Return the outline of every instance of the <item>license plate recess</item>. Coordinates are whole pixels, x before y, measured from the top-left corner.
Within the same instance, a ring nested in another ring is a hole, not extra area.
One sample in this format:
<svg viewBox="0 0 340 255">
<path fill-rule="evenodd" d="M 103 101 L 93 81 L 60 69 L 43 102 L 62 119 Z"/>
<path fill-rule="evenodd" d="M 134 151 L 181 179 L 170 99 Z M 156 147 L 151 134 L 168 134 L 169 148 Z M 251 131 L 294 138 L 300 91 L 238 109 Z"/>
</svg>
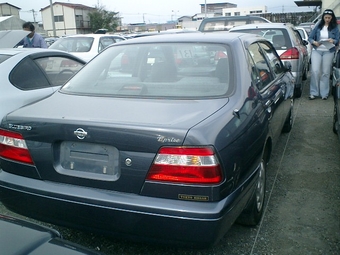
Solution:
<svg viewBox="0 0 340 255">
<path fill-rule="evenodd" d="M 86 143 L 80 142 L 73 142 L 65 141 L 60 144 L 60 162 L 61 168 L 58 168 L 57 171 L 62 174 L 84 178 L 104 180 L 113 181 L 118 179 L 120 174 L 119 167 L 119 151 L 115 147 L 106 145 Z"/>
</svg>

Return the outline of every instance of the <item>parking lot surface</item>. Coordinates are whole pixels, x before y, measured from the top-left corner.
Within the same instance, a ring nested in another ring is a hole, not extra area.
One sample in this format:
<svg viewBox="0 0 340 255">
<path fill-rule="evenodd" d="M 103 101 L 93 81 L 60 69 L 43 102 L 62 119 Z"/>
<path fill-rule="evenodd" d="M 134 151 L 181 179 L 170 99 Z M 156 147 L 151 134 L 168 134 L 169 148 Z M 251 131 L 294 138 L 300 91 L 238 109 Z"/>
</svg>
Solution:
<svg viewBox="0 0 340 255">
<path fill-rule="evenodd" d="M 213 247 L 206 249 L 193 249 L 137 243 L 82 232 L 44 223 L 60 231 L 64 238 L 71 241 L 102 252 L 107 255 L 122 254 L 195 254 L 203 255 L 208 254 L 251 254 L 255 255 L 300 254 L 340 254 L 340 142 L 332 131 L 333 103 L 332 96 L 327 100 L 315 99 L 317 100 L 308 100 L 309 85 L 309 78 L 305 84 L 302 97 L 295 100 L 294 119 L 293 129 L 290 133 L 282 135 L 274 151 L 268 167 L 267 178 L 266 205 L 263 220 L 256 228 L 250 228 L 235 224 L 219 243 Z M 0 213 L 7 215 L 22 217 L 9 211 L 0 202 Z"/>
</svg>

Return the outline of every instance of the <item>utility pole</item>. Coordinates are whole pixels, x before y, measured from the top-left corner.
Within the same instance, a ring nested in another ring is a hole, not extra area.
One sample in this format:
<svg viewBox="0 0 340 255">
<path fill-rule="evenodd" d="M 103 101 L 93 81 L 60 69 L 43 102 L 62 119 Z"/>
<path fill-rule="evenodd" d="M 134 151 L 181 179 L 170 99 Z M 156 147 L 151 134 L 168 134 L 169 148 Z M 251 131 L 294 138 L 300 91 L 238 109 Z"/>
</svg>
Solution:
<svg viewBox="0 0 340 255">
<path fill-rule="evenodd" d="M 54 14 L 52 0 L 50 0 L 50 5 L 52 24 L 53 30 L 53 34 L 55 38 L 56 36 L 56 30 L 55 25 Z"/>
<path fill-rule="evenodd" d="M 36 16 L 35 11 L 33 8 L 31 11 L 33 13 L 33 17 L 34 25 L 36 23 L 35 14 Z"/>
</svg>

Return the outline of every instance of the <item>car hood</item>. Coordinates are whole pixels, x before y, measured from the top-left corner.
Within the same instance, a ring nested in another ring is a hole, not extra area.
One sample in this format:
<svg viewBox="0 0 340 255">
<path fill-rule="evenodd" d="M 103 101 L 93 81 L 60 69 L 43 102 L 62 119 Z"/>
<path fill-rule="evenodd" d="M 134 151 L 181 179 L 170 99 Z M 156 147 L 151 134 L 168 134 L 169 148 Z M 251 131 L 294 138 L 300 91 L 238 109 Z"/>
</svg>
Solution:
<svg viewBox="0 0 340 255">
<path fill-rule="evenodd" d="M 12 48 L 16 46 L 22 39 L 30 33 L 29 31 L 17 30 L 8 30 L 6 31 L 0 31 L 0 48 Z"/>
</svg>

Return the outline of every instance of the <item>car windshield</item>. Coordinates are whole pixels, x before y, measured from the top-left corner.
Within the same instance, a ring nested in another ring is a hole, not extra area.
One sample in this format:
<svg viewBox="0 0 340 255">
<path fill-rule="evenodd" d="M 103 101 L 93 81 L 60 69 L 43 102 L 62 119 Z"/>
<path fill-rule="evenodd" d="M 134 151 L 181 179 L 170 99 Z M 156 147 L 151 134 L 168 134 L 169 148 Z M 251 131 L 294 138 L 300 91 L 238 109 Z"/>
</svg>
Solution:
<svg viewBox="0 0 340 255">
<path fill-rule="evenodd" d="M 112 96 L 125 97 L 150 97 L 165 98 L 169 97 L 186 98 L 196 98 L 228 96 L 233 91 L 231 54 L 229 48 L 223 45 L 213 44 L 185 43 L 161 43 L 157 44 L 142 44 L 122 45 L 108 48 L 70 80 L 61 90 L 61 92 L 88 95 Z"/>
<path fill-rule="evenodd" d="M 69 52 L 87 52 L 91 49 L 94 38 L 90 37 L 64 37 L 66 38 L 61 38 L 59 39 L 48 48 L 55 49 L 56 49 Z"/>
</svg>

